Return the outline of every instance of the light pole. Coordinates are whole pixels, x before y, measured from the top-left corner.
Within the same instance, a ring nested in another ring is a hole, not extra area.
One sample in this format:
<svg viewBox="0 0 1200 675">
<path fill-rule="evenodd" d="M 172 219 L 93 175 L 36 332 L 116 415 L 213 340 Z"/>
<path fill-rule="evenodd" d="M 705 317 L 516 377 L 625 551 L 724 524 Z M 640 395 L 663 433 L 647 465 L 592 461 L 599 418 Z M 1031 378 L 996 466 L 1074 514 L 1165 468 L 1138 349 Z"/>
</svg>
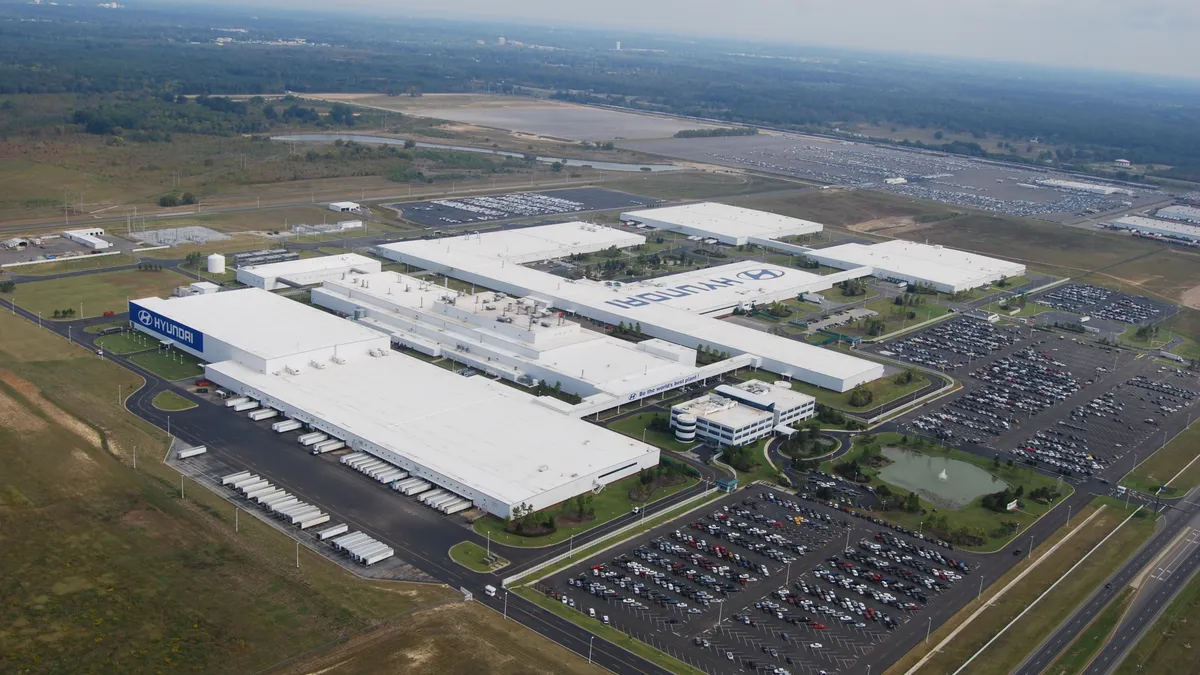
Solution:
<svg viewBox="0 0 1200 675">
<path fill-rule="evenodd" d="M 791 563 L 789 562 L 786 569 L 787 569 L 785 577 L 785 586 L 787 585 L 790 580 L 790 571 Z"/>
<path fill-rule="evenodd" d="M 931 630 L 932 621 L 932 617 L 929 617 L 928 623 L 927 626 L 927 633 L 925 639 L 925 643 L 927 643 Z"/>
<path fill-rule="evenodd" d="M 503 616 L 506 621 L 507 619 L 507 604 L 508 592 L 506 591 L 504 595 L 503 612 Z"/>
<path fill-rule="evenodd" d="M 595 635 L 591 635 L 589 640 L 589 644 L 588 661 L 589 665 L 592 664 L 592 652 L 594 640 Z"/>
<path fill-rule="evenodd" d="M 979 590 L 977 594 L 977 600 L 980 596 L 981 597 L 984 579 L 981 575 L 980 580 Z"/>
</svg>

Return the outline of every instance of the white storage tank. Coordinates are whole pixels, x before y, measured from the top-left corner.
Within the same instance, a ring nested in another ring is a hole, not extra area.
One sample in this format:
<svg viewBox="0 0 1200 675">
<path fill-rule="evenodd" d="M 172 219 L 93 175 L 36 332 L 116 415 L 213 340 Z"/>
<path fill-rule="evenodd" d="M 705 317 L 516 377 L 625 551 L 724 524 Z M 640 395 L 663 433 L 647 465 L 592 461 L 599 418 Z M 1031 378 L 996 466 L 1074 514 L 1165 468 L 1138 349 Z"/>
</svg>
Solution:
<svg viewBox="0 0 1200 675">
<path fill-rule="evenodd" d="M 223 255 L 214 253 L 207 257 L 207 272 L 214 274 L 221 274 L 225 273 L 225 258 Z"/>
</svg>

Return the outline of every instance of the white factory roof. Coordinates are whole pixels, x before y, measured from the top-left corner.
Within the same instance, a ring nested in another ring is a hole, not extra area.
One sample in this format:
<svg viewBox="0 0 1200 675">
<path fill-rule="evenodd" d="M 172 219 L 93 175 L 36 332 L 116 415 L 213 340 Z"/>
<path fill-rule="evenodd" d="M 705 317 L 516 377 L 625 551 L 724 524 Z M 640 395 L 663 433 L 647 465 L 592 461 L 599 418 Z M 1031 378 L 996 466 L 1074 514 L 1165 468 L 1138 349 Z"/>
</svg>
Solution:
<svg viewBox="0 0 1200 675">
<path fill-rule="evenodd" d="M 888 272 L 956 287 L 970 284 L 977 279 L 995 275 L 1010 276 L 1019 276 L 1025 273 L 1025 267 L 1020 264 L 940 246 L 900 240 L 891 240 L 871 245 L 851 243 L 814 250 L 812 256 L 839 261 L 848 265 L 868 266 L 877 268 L 877 276 Z"/>
<path fill-rule="evenodd" d="M 734 400 L 717 395 L 709 394 L 673 406 L 672 410 L 694 415 L 735 429 L 772 417 L 771 412 L 743 405 Z"/>
<path fill-rule="evenodd" d="M 622 301 L 628 297 L 623 287 L 609 287 L 594 283 L 576 282 L 516 264 L 504 257 L 499 244 L 511 241 L 509 236 L 519 231 L 533 237 L 532 231 L 544 228 L 528 228 L 523 230 L 485 233 L 452 239 L 430 240 L 413 240 L 380 246 L 386 257 L 394 257 L 417 265 L 426 264 L 454 268 L 456 277 L 473 276 L 488 280 L 522 295 L 543 298 L 558 309 L 590 315 L 584 308 L 593 308 L 621 316 L 626 323 L 652 324 L 665 330 L 695 338 L 707 344 L 725 345 L 729 348 L 843 380 L 865 377 L 866 382 L 881 375 L 881 367 L 877 363 L 738 325 L 703 316 L 664 303 L 646 302 L 643 306 L 626 307 L 610 304 L 610 300 Z M 518 252 L 518 256 L 528 258 L 532 253 L 527 249 Z M 706 270 L 720 274 L 720 267 Z M 780 374 L 800 376 L 797 372 Z"/>
<path fill-rule="evenodd" d="M 622 220 L 641 222 L 659 229 L 673 230 L 683 228 L 707 232 L 714 236 L 743 240 L 749 237 L 759 237 L 769 239 L 819 232 L 823 227 L 820 223 L 794 218 L 787 216 L 711 202 L 700 203 L 632 211 L 621 214 Z"/>
<path fill-rule="evenodd" d="M 324 348 L 379 340 L 380 333 L 371 329 L 312 308 L 300 303 L 261 289 L 248 288 L 223 292 L 166 299 L 151 297 L 131 301 L 138 305 L 200 332 L 208 339 L 219 340 L 262 359 L 274 359 Z"/>
<path fill-rule="evenodd" d="M 1200 223 L 1200 208 L 1180 205 L 1165 207 L 1157 211 L 1156 215 L 1161 218 L 1166 218 L 1188 220 L 1195 222 Z"/>
<path fill-rule="evenodd" d="M 774 402 L 778 408 L 789 409 L 803 406 L 811 402 L 815 402 L 815 397 L 792 389 L 788 383 L 776 384 L 752 379 L 736 385 L 719 385 L 715 391 L 721 392 L 722 388 L 741 390 L 738 396 L 746 397 L 747 394 L 757 398 L 762 403 Z"/>
<path fill-rule="evenodd" d="M 472 258 L 488 258 L 519 264 L 567 257 L 574 253 L 599 251 L 610 247 L 625 248 L 645 243 L 645 237 L 612 228 L 580 222 L 566 222 L 527 228 L 503 230 L 479 234 L 409 242 L 422 244 L 426 248 L 440 249 L 440 255 L 451 259 L 460 255 Z"/>
<path fill-rule="evenodd" d="M 1112 221 L 1114 225 L 1154 233 L 1167 233 L 1193 239 L 1200 239 L 1200 226 L 1188 224 L 1183 222 L 1137 216 L 1126 216 Z"/>
<path fill-rule="evenodd" d="M 298 373 L 263 374 L 234 362 L 215 363 L 208 368 L 226 375 L 336 427 L 403 456 L 424 467 L 514 505 L 580 477 L 631 461 L 656 449 L 635 440 L 561 414 L 534 402 L 533 397 L 482 377 L 466 378 L 414 358 L 395 356 L 365 359 L 319 369 L 305 368 Z"/>
<path fill-rule="evenodd" d="M 795 268 L 750 260 L 624 284 L 619 287 L 604 287 L 606 292 L 615 294 L 617 298 L 649 294 L 647 298 L 662 298 L 653 302 L 701 314 L 736 307 L 740 304 L 761 301 L 763 297 L 797 296 L 803 292 L 827 290 L 833 283 L 819 275 Z"/>
<path fill-rule="evenodd" d="M 256 275 L 264 278 L 293 277 L 304 277 L 312 275 L 335 274 L 345 271 L 359 269 L 363 271 L 378 271 L 381 267 L 381 261 L 353 253 L 342 254 L 298 259 L 294 260 L 241 267 L 239 271 Z"/>
</svg>

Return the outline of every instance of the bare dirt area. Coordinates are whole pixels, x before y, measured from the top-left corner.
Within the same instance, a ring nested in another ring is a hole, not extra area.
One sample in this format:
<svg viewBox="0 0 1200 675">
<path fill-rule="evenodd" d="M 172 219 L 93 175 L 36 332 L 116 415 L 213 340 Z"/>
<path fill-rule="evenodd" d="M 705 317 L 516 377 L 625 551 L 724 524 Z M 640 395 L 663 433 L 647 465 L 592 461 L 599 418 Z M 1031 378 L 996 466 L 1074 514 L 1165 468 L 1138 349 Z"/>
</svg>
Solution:
<svg viewBox="0 0 1200 675">
<path fill-rule="evenodd" d="M 0 381 L 24 398 L 55 424 L 60 427 L 68 430 L 85 441 L 94 448 L 101 448 L 101 438 L 95 430 L 61 409 L 56 405 L 43 397 L 40 390 L 35 386 L 10 371 L 0 370 Z"/>
<path fill-rule="evenodd" d="M 1197 285 L 1183 292 L 1180 299 L 1181 303 L 1185 306 L 1194 309 L 1200 309 L 1200 285 Z"/>
<path fill-rule="evenodd" d="M 847 226 L 849 230 L 856 232 L 881 234 L 898 236 L 903 234 L 929 228 L 927 224 L 918 223 L 913 217 L 905 216 L 888 217 L 878 218 Z"/>
</svg>

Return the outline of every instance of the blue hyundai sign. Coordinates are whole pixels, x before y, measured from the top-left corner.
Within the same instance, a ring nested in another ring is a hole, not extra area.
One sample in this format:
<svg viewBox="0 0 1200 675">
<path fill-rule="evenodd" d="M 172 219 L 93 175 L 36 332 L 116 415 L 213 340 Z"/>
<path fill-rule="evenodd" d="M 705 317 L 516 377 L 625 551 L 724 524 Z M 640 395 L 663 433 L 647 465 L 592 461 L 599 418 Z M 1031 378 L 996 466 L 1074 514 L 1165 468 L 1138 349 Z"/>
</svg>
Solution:
<svg viewBox="0 0 1200 675">
<path fill-rule="evenodd" d="M 204 335 L 200 332 L 181 324 L 130 301 L 129 306 L 130 320 L 140 326 L 202 354 L 204 348 L 203 341 Z"/>
</svg>

